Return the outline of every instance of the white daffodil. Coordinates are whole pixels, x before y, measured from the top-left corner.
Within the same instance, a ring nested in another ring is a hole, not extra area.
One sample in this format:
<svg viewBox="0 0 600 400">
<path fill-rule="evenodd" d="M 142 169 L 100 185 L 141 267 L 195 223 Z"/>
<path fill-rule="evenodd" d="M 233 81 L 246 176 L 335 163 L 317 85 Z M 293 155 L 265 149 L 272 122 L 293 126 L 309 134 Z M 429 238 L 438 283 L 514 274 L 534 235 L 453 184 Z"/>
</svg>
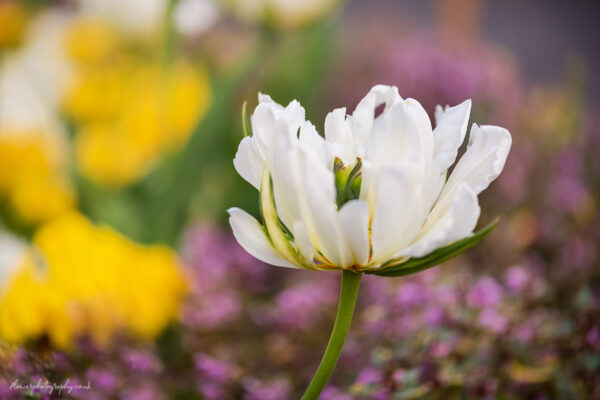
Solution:
<svg viewBox="0 0 600 400">
<path fill-rule="evenodd" d="M 20 80 L 25 79 L 27 85 L 35 91 L 40 100 L 44 102 L 46 107 L 56 115 L 64 92 L 70 84 L 73 73 L 72 66 L 68 58 L 67 50 L 65 45 L 67 33 L 73 21 L 73 16 L 63 11 L 53 10 L 47 10 L 36 15 L 29 24 L 25 37 L 25 43 L 15 53 L 10 55 L 3 60 L 3 69 L 16 69 L 18 72 L 9 72 L 13 75 L 18 75 L 19 85 L 21 85 Z"/>
<path fill-rule="evenodd" d="M 59 141 L 64 138 L 66 134 L 58 117 L 54 105 L 47 97 L 42 89 L 35 85 L 35 81 L 31 77 L 22 58 L 15 56 L 0 65 L 0 138 L 7 133 L 16 134 L 45 134 L 55 141 Z"/>
<path fill-rule="evenodd" d="M 25 259 L 27 251 L 27 245 L 22 241 L 16 237 L 2 230 L 0 226 L 0 298 L 1 298 L 7 285 L 9 285 L 16 272 Z"/>
<path fill-rule="evenodd" d="M 79 0 L 78 3 L 80 7 L 81 14 L 93 18 L 99 18 L 110 23 L 116 28 L 130 35 L 136 35 L 149 36 L 158 32 L 164 20 L 164 16 L 168 6 L 169 0 L 140 0 L 132 1 L 110 0 Z"/>
<path fill-rule="evenodd" d="M 252 136 L 245 137 L 240 144 L 234 162 L 235 168 L 242 177 L 259 190 L 263 224 L 240 208 L 230 208 L 230 222 L 236 239 L 248 253 L 267 263 L 279 266 L 322 270 L 344 269 L 396 276 L 413 272 L 444 260 L 480 240 L 492 227 L 473 234 L 480 212 L 477 196 L 502 172 L 511 144 L 511 137 L 506 128 L 472 125 L 467 149 L 448 177 L 448 170 L 454 163 L 466 133 L 471 106 L 470 99 L 456 106 L 436 109 L 434 130 L 425 109 L 415 100 L 401 98 L 396 87 L 377 85 L 363 98 L 350 116 L 343 107 L 327 114 L 323 138 L 306 118 L 304 110 L 296 100 L 284 108 L 265 95 L 259 95 L 259 103 L 251 117 Z"/>
<path fill-rule="evenodd" d="M 202 34 L 210 30 L 218 21 L 220 17 L 220 11 L 214 0 L 181 0 L 176 3 L 173 15 L 176 29 L 180 34 L 192 36 Z"/>
<path fill-rule="evenodd" d="M 217 0 L 226 9 L 230 10 L 241 19 L 253 22 L 259 22 L 282 29 L 294 29 L 302 27 L 323 17 L 331 12 L 343 2 L 339 0 L 305 0 L 301 1 L 293 0 Z"/>
</svg>

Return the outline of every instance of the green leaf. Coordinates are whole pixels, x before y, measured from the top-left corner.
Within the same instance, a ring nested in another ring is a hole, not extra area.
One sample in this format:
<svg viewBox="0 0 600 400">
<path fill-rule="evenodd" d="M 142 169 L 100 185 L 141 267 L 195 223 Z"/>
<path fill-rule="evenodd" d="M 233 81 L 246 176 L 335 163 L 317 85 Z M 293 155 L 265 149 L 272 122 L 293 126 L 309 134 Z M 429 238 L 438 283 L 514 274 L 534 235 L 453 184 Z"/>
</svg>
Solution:
<svg viewBox="0 0 600 400">
<path fill-rule="evenodd" d="M 411 258 L 399 264 L 394 264 L 394 260 L 386 262 L 380 269 L 367 271 L 365 273 L 388 277 L 394 277 L 407 275 L 422 271 L 437 265 L 465 251 L 479 242 L 497 226 L 499 219 L 497 218 L 486 226 L 469 237 L 457 241 L 451 244 L 441 248 L 426 256 L 418 258 Z"/>
</svg>

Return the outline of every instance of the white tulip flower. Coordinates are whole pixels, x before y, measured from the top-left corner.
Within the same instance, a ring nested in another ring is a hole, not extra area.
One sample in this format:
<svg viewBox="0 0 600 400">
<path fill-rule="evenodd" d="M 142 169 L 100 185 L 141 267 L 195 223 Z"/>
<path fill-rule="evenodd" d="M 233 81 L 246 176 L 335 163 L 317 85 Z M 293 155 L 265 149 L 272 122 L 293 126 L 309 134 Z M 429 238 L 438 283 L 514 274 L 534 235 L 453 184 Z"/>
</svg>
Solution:
<svg viewBox="0 0 600 400">
<path fill-rule="evenodd" d="M 259 103 L 251 117 L 252 134 L 241 141 L 233 163 L 238 173 L 259 191 L 263 224 L 239 207 L 229 209 L 231 227 L 238 242 L 251 255 L 271 265 L 319 270 L 340 269 L 394 276 L 415 272 L 438 263 L 471 246 L 491 230 L 492 226 L 473 234 L 480 212 L 477 196 L 502 172 L 512 141 L 506 128 L 472 125 L 467 149 L 448 177 L 448 170 L 456 161 L 458 150 L 465 138 L 471 106 L 470 99 L 454 107 L 437 107 L 435 114 L 436 126 L 434 130 L 426 112 L 417 100 L 401 98 L 396 87 L 379 85 L 372 88 L 349 116 L 343 107 L 330 112 L 326 117 L 323 138 L 305 117 L 305 111 L 296 100 L 284 108 L 265 95 L 259 95 Z M 376 113 L 383 104 L 383 111 Z"/>
</svg>

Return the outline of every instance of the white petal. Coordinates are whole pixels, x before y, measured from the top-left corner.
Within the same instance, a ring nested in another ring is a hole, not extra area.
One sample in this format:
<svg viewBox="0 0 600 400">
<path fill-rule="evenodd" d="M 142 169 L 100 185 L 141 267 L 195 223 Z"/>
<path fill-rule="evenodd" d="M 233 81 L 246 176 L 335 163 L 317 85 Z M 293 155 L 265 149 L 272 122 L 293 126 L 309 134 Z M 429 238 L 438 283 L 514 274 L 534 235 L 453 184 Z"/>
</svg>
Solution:
<svg viewBox="0 0 600 400">
<path fill-rule="evenodd" d="M 476 194 L 467 184 L 463 183 L 459 187 L 454 193 L 452 199 L 448 202 L 449 206 L 444 210 L 434 210 L 429 217 L 423 230 L 416 241 L 404 251 L 400 252 L 397 256 L 418 257 L 422 257 L 427 255 L 439 248 L 470 235 L 475 227 L 480 213 L 480 209 Z"/>
<path fill-rule="evenodd" d="M 458 150 L 464 139 L 466 133 L 471 107 L 471 101 L 470 99 L 456 106 L 443 108 L 438 105 L 436 109 L 436 127 L 433 132 L 434 144 L 434 161 L 440 172 L 449 168 L 454 162 L 456 158 Z"/>
<path fill-rule="evenodd" d="M 313 124 L 308 121 L 301 123 L 298 139 L 301 146 L 302 146 L 315 155 L 315 157 L 319 160 L 328 168 L 332 168 L 333 166 L 332 152 L 327 149 L 330 145 L 316 130 Z"/>
<path fill-rule="evenodd" d="M 285 108 L 283 113 L 286 119 L 289 124 L 299 125 L 305 121 L 305 110 L 297 100 L 292 100 Z"/>
<path fill-rule="evenodd" d="M 252 134 L 253 139 L 257 140 L 259 147 L 265 158 L 272 145 L 274 138 L 274 130 L 280 115 L 283 109 L 281 105 L 271 101 L 265 101 L 258 104 L 251 116 Z"/>
<path fill-rule="evenodd" d="M 373 127 L 373 131 L 366 144 L 365 159 L 376 165 L 384 165 L 401 160 L 410 160 L 421 164 L 423 160 L 422 142 L 419 134 L 419 130 L 414 119 L 408 109 L 406 103 L 397 103 L 391 107 L 375 120 Z"/>
<path fill-rule="evenodd" d="M 259 103 L 251 117 L 252 131 L 252 136 L 244 138 L 239 145 L 234 161 L 234 166 L 241 176 L 259 190 L 265 164 L 271 154 L 274 143 L 278 134 L 296 134 L 301 125 L 306 124 L 304 120 L 304 109 L 297 101 L 293 101 L 285 108 L 272 100 L 269 96 L 259 93 Z"/>
<path fill-rule="evenodd" d="M 319 145 L 324 146 L 326 141 L 308 128 L 306 132 L 301 131 L 301 140 L 296 139 L 295 135 L 278 135 L 278 139 L 272 154 L 272 176 L 275 201 L 279 217 L 295 236 L 304 233 L 295 231 L 299 220 L 307 234 L 314 249 L 322 254 L 325 262 L 335 266 L 349 266 L 352 262 L 352 257 L 339 223 L 337 216 L 336 195 L 333 173 L 331 168 L 324 159 L 324 151 L 317 150 Z M 308 246 L 297 244 L 303 247 Z"/>
<path fill-rule="evenodd" d="M 238 174 L 257 189 L 260 190 L 260 184 L 265 164 L 265 160 L 264 156 L 258 147 L 255 139 L 251 137 L 244 137 L 240 143 L 233 162 L 236 170 Z"/>
<path fill-rule="evenodd" d="M 270 154 L 271 162 L 271 175 L 273 183 L 273 192 L 277 213 L 279 217 L 288 229 L 292 230 L 294 234 L 293 227 L 296 222 L 302 220 L 301 211 L 297 194 L 299 183 L 299 175 L 301 172 L 297 166 L 298 162 L 296 154 L 296 148 L 298 147 L 297 138 L 287 132 L 278 132 L 278 138 Z M 281 129 L 287 129 L 283 125 Z"/>
<path fill-rule="evenodd" d="M 314 256 L 314 248 L 311 242 L 307 229 L 302 221 L 296 221 L 291 228 L 294 236 L 294 242 L 298 248 L 298 249 L 304 258 L 308 263 L 313 264 Z"/>
<path fill-rule="evenodd" d="M 433 160 L 429 166 L 425 175 L 425 181 L 423 193 L 423 202 L 427 210 L 431 208 L 438 198 L 446 182 L 447 170 L 455 161 L 459 148 L 463 141 L 465 136 L 472 102 L 468 100 L 457 106 L 443 108 L 437 105 L 436 112 L 436 120 L 437 126 L 433 132 L 434 148 Z"/>
<path fill-rule="evenodd" d="M 382 114 L 393 105 L 403 100 L 398 93 L 398 89 L 394 86 L 376 85 L 369 92 L 359 103 L 354 111 L 350 120 L 355 148 L 355 152 L 362 157 L 360 153 L 360 149 L 365 147 L 368 139 L 372 132 L 375 119 L 375 114 L 376 108 L 382 104 L 386 104 Z"/>
<path fill-rule="evenodd" d="M 303 108 L 297 101 L 293 101 L 285 108 L 281 105 L 273 101 L 269 96 L 260 94 L 259 97 L 259 103 L 255 109 L 251 117 L 252 132 L 253 138 L 257 140 L 258 147 L 266 158 L 274 145 L 275 135 L 278 125 L 283 124 L 287 125 L 289 129 L 295 133 L 304 121 L 305 112 Z"/>
<path fill-rule="evenodd" d="M 422 202 L 425 211 L 431 210 L 442 190 L 446 181 L 447 172 L 444 169 L 444 172 L 440 172 L 433 164 L 431 164 L 424 175 L 423 181 Z"/>
<path fill-rule="evenodd" d="M 510 133 L 506 129 L 495 126 L 478 126 L 473 124 L 470 135 L 468 148 L 456 165 L 443 191 L 441 196 L 455 189 L 460 183 L 464 182 L 468 184 L 473 190 L 477 194 L 484 190 L 501 172 L 503 168 L 511 146 L 512 140 Z"/>
<path fill-rule="evenodd" d="M 274 103 L 274 102 L 270 96 L 259 92 L 258 95 L 258 100 L 259 104 L 262 103 Z"/>
<path fill-rule="evenodd" d="M 423 223 L 424 215 L 420 198 L 421 190 L 419 176 L 413 165 L 404 161 L 383 167 L 379 172 L 377 187 L 376 201 L 372 225 L 372 236 L 373 262 L 377 264 L 384 262 L 391 258 L 416 237 Z"/>
<path fill-rule="evenodd" d="M 331 169 L 323 165 L 322 161 L 317 159 L 313 153 L 302 147 L 298 153 L 299 161 L 298 165 L 300 169 L 297 173 L 299 177 L 297 190 L 295 194 L 298 198 L 303 220 L 313 241 L 313 246 L 321 252 L 330 263 L 336 266 L 344 267 L 352 265 L 353 259 L 348 244 L 341 227 L 337 213 L 336 196 L 333 173 Z"/>
<path fill-rule="evenodd" d="M 298 268 L 279 256 L 269 242 L 260 223 L 252 216 L 243 210 L 234 207 L 227 210 L 230 216 L 229 220 L 234 236 L 238 242 L 249 254 L 262 261 L 269 264 L 282 267 Z"/>
<path fill-rule="evenodd" d="M 369 214 L 369 208 L 366 202 L 362 200 L 351 200 L 344 204 L 339 211 L 339 217 L 342 229 L 353 253 L 355 265 L 363 265 L 367 264 L 370 253 L 370 246 L 368 234 Z"/>
<path fill-rule="evenodd" d="M 355 153 L 354 148 L 353 137 L 350 123 L 346 118 L 346 108 L 339 108 L 327 114 L 325 121 L 325 137 L 328 143 L 340 144 L 340 150 L 336 155 L 342 158 L 342 160 L 348 163 L 352 163 L 358 155 Z"/>
<path fill-rule="evenodd" d="M 405 101 L 405 108 L 414 119 L 418 132 L 422 146 L 423 157 L 425 162 L 428 163 L 432 160 L 434 146 L 433 143 L 432 127 L 431 122 L 427 113 L 420 103 L 414 99 L 410 98 Z"/>
</svg>

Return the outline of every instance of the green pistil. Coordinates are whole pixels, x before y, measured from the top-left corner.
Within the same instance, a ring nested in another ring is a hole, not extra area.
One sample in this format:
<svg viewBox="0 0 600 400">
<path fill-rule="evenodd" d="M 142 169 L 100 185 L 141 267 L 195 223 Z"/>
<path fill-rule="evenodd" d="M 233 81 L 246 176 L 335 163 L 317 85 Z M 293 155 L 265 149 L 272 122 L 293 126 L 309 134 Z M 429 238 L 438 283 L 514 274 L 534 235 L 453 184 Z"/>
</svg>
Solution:
<svg viewBox="0 0 600 400">
<path fill-rule="evenodd" d="M 362 162 L 360 158 L 359 158 L 353 163 L 349 165 L 344 165 L 343 161 L 336 157 L 334 161 L 334 170 L 336 190 L 337 195 L 336 198 L 336 202 L 338 209 L 342 207 L 348 201 L 359 198 L 362 178 L 361 172 Z"/>
</svg>

